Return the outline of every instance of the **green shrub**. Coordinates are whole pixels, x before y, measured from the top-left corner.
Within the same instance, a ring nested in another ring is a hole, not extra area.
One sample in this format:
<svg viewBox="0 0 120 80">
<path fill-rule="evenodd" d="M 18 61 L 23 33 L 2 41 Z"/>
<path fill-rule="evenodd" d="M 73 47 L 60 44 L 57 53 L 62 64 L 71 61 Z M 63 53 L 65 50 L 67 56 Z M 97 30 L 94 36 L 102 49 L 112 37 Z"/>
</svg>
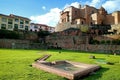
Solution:
<svg viewBox="0 0 120 80">
<path fill-rule="evenodd" d="M 90 44 L 98 44 L 101 43 L 97 40 L 91 40 Z"/>
<path fill-rule="evenodd" d="M 120 45 L 120 40 L 113 40 L 112 43 L 114 45 Z"/>
<path fill-rule="evenodd" d="M 107 39 L 106 44 L 110 44 L 111 42 L 112 41 L 108 40 Z"/>
<path fill-rule="evenodd" d="M 4 30 L 0 30 L 0 38 L 13 39 L 19 39 L 19 33 L 14 31 Z"/>
<path fill-rule="evenodd" d="M 99 43 L 103 44 L 107 43 L 103 40 Z"/>
<path fill-rule="evenodd" d="M 50 32 L 41 30 L 37 33 L 38 37 L 43 38 L 46 36 L 50 35 Z"/>
</svg>

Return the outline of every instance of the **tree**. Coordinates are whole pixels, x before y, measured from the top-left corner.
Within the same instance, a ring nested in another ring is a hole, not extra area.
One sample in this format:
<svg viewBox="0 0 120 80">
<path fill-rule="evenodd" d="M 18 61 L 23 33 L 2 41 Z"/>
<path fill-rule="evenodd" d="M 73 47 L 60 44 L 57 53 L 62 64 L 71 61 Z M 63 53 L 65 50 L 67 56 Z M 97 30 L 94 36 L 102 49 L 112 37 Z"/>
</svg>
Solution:
<svg viewBox="0 0 120 80">
<path fill-rule="evenodd" d="M 110 44 L 111 42 L 112 41 L 108 40 L 107 39 L 106 44 Z"/>
<path fill-rule="evenodd" d="M 39 42 L 44 43 L 45 43 L 45 37 L 51 34 L 49 33 L 51 32 L 40 30 L 37 34 L 39 38 Z"/>
<path fill-rule="evenodd" d="M 38 37 L 43 38 L 44 38 L 49 35 L 50 35 L 50 32 L 41 30 L 37 33 Z"/>
<path fill-rule="evenodd" d="M 88 32 L 89 28 L 89 27 L 85 25 L 83 27 L 81 24 L 80 29 L 82 32 Z"/>
<path fill-rule="evenodd" d="M 0 38 L 13 39 L 19 39 L 19 35 L 20 36 L 18 32 L 6 30 L 0 30 Z"/>
<path fill-rule="evenodd" d="M 103 40 L 99 43 L 104 44 L 106 43 L 105 40 Z"/>
</svg>

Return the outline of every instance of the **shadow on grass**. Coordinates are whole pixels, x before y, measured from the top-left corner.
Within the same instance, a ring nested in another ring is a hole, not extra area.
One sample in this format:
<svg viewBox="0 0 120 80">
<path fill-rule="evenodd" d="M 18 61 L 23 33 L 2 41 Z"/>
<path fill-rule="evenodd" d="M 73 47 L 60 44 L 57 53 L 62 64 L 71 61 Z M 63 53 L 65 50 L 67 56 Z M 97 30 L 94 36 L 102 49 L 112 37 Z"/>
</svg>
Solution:
<svg viewBox="0 0 120 80">
<path fill-rule="evenodd" d="M 102 77 L 103 73 L 107 71 L 108 70 L 110 69 L 108 68 L 103 68 L 103 67 L 98 70 L 99 71 L 93 72 L 91 73 L 86 76 L 85 76 L 78 80 L 97 80 Z"/>
<path fill-rule="evenodd" d="M 114 63 L 112 62 L 107 61 L 105 58 L 95 58 L 96 62 L 99 63 L 103 64 L 114 65 Z"/>
</svg>

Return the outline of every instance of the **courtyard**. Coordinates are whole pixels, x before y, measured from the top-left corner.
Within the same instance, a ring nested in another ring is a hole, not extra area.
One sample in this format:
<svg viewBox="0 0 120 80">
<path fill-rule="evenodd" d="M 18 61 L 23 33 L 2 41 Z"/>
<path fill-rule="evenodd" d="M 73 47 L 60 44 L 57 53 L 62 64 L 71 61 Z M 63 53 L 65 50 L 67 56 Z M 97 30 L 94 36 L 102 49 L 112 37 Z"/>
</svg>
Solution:
<svg viewBox="0 0 120 80">
<path fill-rule="evenodd" d="M 32 63 L 34 63 L 36 59 L 41 58 L 43 55 L 48 54 L 52 55 L 51 57 L 46 60 L 47 61 L 67 60 L 71 61 L 84 63 L 89 64 L 96 64 L 101 66 L 101 69 L 96 72 L 92 73 L 89 75 L 82 78 L 84 80 L 120 80 L 120 61 L 120 55 L 116 55 L 99 53 L 92 53 L 76 51 L 65 50 L 61 50 L 61 52 L 60 54 L 58 50 L 29 50 L 11 49 L 0 49 L 0 80 L 67 80 L 67 79 L 56 75 L 56 74 L 49 73 L 42 70 L 37 69 L 32 67 Z M 113 64 L 108 64 L 100 62 L 101 61 L 97 62 L 99 61 L 97 60 L 104 60 L 104 62 L 107 62 L 111 63 Z M 95 56 L 95 59 L 91 59 L 90 56 L 93 55 Z"/>
</svg>

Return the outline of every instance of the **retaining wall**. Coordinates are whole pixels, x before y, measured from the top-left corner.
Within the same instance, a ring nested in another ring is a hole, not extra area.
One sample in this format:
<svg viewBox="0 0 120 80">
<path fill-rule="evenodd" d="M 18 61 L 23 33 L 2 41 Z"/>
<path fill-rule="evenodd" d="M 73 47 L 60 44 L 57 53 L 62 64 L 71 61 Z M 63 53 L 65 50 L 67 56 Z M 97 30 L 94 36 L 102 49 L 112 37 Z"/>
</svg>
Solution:
<svg viewBox="0 0 120 80">
<path fill-rule="evenodd" d="M 120 54 L 120 45 L 110 45 L 102 44 L 96 45 L 88 44 L 88 37 L 86 36 L 59 36 L 61 37 L 57 36 L 52 36 L 54 37 L 48 37 L 46 41 L 46 42 L 50 44 L 49 46 L 56 47 L 61 47 L 62 49 L 75 50 L 85 51 L 94 52 L 111 53 L 115 52 Z"/>
<path fill-rule="evenodd" d="M 33 43 L 28 40 L 21 40 L 7 39 L 0 39 L 0 48 L 10 48 L 14 49 L 12 48 L 17 49 L 41 49 L 46 48 L 46 46 L 42 44 L 38 43 Z"/>
<path fill-rule="evenodd" d="M 0 39 L 0 48 L 12 48 L 15 44 L 16 43 L 29 43 L 29 41 L 27 40 L 21 40 L 9 39 Z"/>
</svg>

